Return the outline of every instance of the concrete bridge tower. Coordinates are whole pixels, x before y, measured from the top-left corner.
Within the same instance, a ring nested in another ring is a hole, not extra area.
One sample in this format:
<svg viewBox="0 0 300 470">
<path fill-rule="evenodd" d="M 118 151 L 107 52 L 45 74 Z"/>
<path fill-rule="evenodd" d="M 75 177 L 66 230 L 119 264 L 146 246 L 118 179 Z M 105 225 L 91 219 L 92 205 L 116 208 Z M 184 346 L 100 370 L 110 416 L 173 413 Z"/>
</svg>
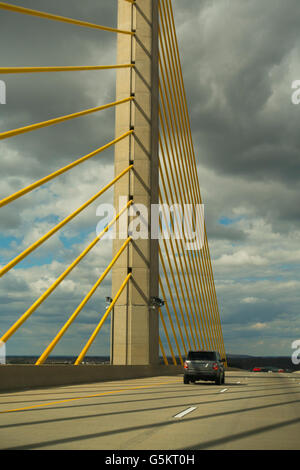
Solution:
<svg viewBox="0 0 300 470">
<path fill-rule="evenodd" d="M 135 67 L 131 69 L 121 69 L 117 70 L 116 97 L 117 101 L 132 95 L 134 100 L 116 108 L 116 117 L 115 132 L 117 137 L 133 127 L 134 135 L 118 143 L 115 148 L 115 174 L 118 174 L 130 164 L 134 164 L 134 170 L 115 185 L 114 201 L 117 213 L 125 201 L 133 199 L 134 203 L 129 213 L 125 214 L 127 231 L 132 220 L 137 219 L 139 203 L 146 207 L 148 214 L 140 213 L 139 219 L 147 218 L 141 230 L 146 231 L 139 239 L 135 239 L 121 256 L 112 271 L 112 296 L 114 296 L 128 272 L 132 272 L 132 279 L 118 300 L 112 316 L 111 353 L 111 362 L 116 365 L 146 365 L 159 363 L 159 324 L 157 308 L 151 308 L 151 298 L 158 296 L 159 263 L 158 258 L 158 240 L 151 240 L 151 204 L 158 204 L 158 185 L 159 181 L 158 156 L 158 103 L 159 99 L 158 76 L 158 0 L 139 0 L 137 5 L 130 1 L 118 0 L 118 28 L 135 31 L 135 36 L 118 34 L 117 64 L 134 63 Z M 132 233 L 122 233 L 124 220 L 116 224 L 116 238 L 113 245 L 116 254 L 125 240 Z M 121 196 L 122 203 L 118 204 Z"/>
</svg>

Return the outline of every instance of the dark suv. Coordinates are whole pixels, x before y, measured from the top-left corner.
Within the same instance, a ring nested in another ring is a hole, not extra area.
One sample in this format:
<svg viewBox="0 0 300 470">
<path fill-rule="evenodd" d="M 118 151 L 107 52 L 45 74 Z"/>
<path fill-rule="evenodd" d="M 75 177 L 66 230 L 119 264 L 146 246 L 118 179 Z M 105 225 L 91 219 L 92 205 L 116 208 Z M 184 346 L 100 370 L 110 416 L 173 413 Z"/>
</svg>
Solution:
<svg viewBox="0 0 300 470">
<path fill-rule="evenodd" d="M 219 353 L 215 351 L 189 351 L 187 359 L 184 363 L 184 379 L 183 377 L 184 384 L 188 384 L 190 382 L 196 382 L 196 380 L 213 381 L 218 385 L 225 384 L 225 374 L 224 365 Z"/>
</svg>

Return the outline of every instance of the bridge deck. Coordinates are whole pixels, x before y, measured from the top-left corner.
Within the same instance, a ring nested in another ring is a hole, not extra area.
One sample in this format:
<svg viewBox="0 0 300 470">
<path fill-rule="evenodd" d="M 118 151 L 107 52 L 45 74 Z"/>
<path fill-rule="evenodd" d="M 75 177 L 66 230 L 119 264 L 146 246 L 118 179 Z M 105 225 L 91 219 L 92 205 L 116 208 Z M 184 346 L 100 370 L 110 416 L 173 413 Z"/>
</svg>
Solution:
<svg viewBox="0 0 300 470">
<path fill-rule="evenodd" d="M 228 372 L 225 386 L 220 386 L 201 382 L 184 386 L 182 376 L 170 377 L 158 377 L 128 380 L 27 391 L 0 395 L 0 410 L 9 412 L 1 413 L 0 426 L 0 445 L 2 449 L 104 449 L 108 450 L 161 449 L 299 449 L 300 421 L 300 374 L 258 374 L 243 372 Z M 175 416 L 187 410 L 186 414 Z"/>
</svg>

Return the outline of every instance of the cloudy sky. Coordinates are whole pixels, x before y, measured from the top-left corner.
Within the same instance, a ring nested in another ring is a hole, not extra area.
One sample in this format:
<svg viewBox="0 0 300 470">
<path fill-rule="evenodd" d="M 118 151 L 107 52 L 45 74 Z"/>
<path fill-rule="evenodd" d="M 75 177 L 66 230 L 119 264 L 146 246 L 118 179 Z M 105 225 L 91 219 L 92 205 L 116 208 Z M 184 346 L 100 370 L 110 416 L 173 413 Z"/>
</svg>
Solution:
<svg viewBox="0 0 300 470">
<path fill-rule="evenodd" d="M 291 104 L 292 82 L 300 79 L 300 12 L 297 0 L 177 0 L 173 0 L 174 10 L 202 194 L 226 349 L 230 353 L 273 355 L 278 354 L 291 355 L 291 342 L 300 338 L 299 300 L 300 296 L 300 206 L 299 202 L 300 172 L 300 105 Z M 90 161 L 6 207 L 0 210 L 0 262 L 2 266 L 95 193 L 113 177 L 113 150 L 108 150 Z M 114 112 L 108 111 L 2 141 L 0 145 L 1 186 L 0 197 L 4 197 L 106 143 L 114 138 Z M 114 34 L 29 17 L 0 10 L 0 48 L 1 66 L 76 65 L 112 64 L 116 62 L 116 38 Z M 115 71 L 73 73 L 0 76 L 6 82 L 7 103 L 0 106 L 0 132 L 114 101 Z M 0 285 L 1 332 L 5 331 L 44 291 L 95 236 L 97 201 L 83 213 L 2 279 Z M 39 354 L 80 302 L 111 259 L 110 242 L 106 240 L 87 257 L 8 342 L 7 354 Z M 117 2 L 92 0 L 14 0 L 14 4 L 106 25 L 116 26 Z M 109 276 L 55 350 L 55 354 L 78 354 L 105 309 L 104 298 L 111 293 Z M 108 353 L 108 324 L 90 351 L 91 355 Z M 113 199 L 111 190 L 100 200 L 107 203 Z"/>
</svg>

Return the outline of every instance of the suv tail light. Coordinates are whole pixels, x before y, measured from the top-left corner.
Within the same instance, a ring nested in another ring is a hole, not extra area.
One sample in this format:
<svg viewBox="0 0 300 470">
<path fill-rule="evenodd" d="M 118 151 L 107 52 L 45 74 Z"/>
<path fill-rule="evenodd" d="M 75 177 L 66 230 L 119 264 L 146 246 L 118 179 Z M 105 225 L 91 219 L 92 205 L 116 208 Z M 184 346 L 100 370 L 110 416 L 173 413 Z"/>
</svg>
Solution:
<svg viewBox="0 0 300 470">
<path fill-rule="evenodd" d="M 184 368 L 187 369 L 188 369 L 188 365 L 187 362 L 184 362 Z"/>
<path fill-rule="evenodd" d="M 212 367 L 214 371 L 215 370 L 219 370 L 217 369 L 219 368 L 217 363 L 214 363 Z"/>
</svg>

